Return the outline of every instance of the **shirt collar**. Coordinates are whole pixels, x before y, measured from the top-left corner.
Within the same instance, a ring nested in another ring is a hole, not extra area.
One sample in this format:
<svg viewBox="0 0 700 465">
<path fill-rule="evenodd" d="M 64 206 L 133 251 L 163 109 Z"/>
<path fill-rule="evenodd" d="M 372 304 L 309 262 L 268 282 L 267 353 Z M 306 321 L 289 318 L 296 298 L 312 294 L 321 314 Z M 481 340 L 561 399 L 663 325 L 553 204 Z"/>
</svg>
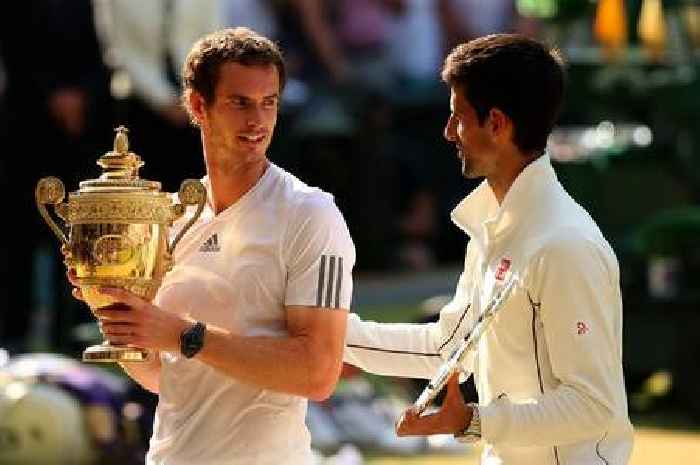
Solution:
<svg viewBox="0 0 700 465">
<path fill-rule="evenodd" d="M 217 215 L 214 212 L 213 206 L 211 202 L 212 197 L 211 184 L 208 174 L 204 175 L 200 180 L 205 188 L 207 195 L 205 206 L 202 215 L 204 217 L 221 217 L 222 214 L 228 215 L 230 212 L 238 210 L 240 206 L 248 202 L 248 199 L 255 196 L 257 192 L 261 191 L 270 181 L 274 177 L 278 174 L 280 169 L 273 163 L 268 160 L 267 168 L 261 177 L 244 195 L 231 205 Z"/>
<path fill-rule="evenodd" d="M 549 156 L 545 153 L 527 165 L 516 178 L 506 194 L 500 207 L 489 183 L 485 180 L 455 207 L 451 215 L 452 221 L 466 233 L 484 250 L 496 239 L 511 231 L 532 206 L 539 202 L 538 196 L 544 191 L 544 187 L 557 181 L 556 175 L 551 165 Z"/>
</svg>

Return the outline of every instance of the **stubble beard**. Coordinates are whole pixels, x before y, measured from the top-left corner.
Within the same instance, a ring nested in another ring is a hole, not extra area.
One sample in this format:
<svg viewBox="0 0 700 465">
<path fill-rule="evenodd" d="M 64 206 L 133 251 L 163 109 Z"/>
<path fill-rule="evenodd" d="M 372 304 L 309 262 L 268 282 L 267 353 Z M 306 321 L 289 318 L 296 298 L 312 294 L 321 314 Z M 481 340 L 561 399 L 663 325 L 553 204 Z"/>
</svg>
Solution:
<svg viewBox="0 0 700 465">
<path fill-rule="evenodd" d="M 460 155 L 461 167 L 462 176 L 466 179 L 474 179 L 480 176 L 474 172 L 474 167 L 469 161 L 467 157 L 464 152 L 460 151 Z"/>
</svg>

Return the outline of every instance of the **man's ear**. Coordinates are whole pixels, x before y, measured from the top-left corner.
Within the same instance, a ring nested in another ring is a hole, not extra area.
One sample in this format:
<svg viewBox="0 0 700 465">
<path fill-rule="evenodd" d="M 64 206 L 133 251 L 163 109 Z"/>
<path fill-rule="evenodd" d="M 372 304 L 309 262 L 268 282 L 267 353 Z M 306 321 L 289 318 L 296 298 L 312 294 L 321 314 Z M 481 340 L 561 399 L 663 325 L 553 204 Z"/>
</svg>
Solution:
<svg viewBox="0 0 700 465">
<path fill-rule="evenodd" d="M 191 89 L 187 89 L 185 96 L 190 110 L 190 115 L 194 123 L 200 126 L 205 114 L 206 102 L 203 96 L 196 91 Z"/>
<path fill-rule="evenodd" d="M 494 138 L 505 140 L 510 140 L 513 130 L 512 121 L 504 112 L 495 107 L 490 109 L 488 120 L 489 128 Z"/>
</svg>

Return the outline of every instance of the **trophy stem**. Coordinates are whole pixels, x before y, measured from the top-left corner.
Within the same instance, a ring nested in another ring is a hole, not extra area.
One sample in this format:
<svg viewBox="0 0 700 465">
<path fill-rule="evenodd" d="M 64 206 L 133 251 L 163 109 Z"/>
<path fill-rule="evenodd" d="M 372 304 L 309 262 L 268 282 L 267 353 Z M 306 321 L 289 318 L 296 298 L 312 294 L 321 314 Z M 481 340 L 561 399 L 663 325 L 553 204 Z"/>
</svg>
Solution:
<svg viewBox="0 0 700 465">
<path fill-rule="evenodd" d="M 112 345 L 106 341 L 101 344 L 89 347 L 83 351 L 83 362 L 100 363 L 133 362 L 142 362 L 148 360 L 148 350 L 134 347 Z"/>
</svg>

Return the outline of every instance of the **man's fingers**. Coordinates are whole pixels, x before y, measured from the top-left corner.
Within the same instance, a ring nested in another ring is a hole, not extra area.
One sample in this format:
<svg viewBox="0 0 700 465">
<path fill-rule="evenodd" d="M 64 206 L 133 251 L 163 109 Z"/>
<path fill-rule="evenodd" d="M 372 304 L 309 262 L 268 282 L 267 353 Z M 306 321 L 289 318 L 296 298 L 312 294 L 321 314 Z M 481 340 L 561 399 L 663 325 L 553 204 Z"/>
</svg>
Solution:
<svg viewBox="0 0 700 465">
<path fill-rule="evenodd" d="M 101 320 L 103 325 L 108 321 L 112 323 L 133 323 L 135 319 L 133 312 L 129 307 L 119 306 L 110 306 L 93 309 L 93 313 Z"/>
<path fill-rule="evenodd" d="M 64 245 L 61 246 L 61 252 L 63 256 L 63 262 L 69 269 L 73 264 L 73 255 L 69 247 L 64 244 Z"/>
<path fill-rule="evenodd" d="M 79 288 L 76 287 L 72 289 L 72 296 L 78 300 L 84 301 L 84 298 L 82 292 L 80 288 Z"/>
<path fill-rule="evenodd" d="M 125 304 L 133 308 L 139 308 L 148 303 L 147 302 L 134 294 L 130 292 L 120 288 L 100 288 L 99 291 L 100 293 L 111 296 L 117 301 Z"/>
<path fill-rule="evenodd" d="M 103 335 L 109 339 L 117 337 L 119 338 L 124 337 L 133 337 L 138 335 L 138 328 L 134 325 L 121 323 L 115 324 L 105 324 L 105 322 L 100 322 L 100 330 Z"/>
<path fill-rule="evenodd" d="M 455 372 L 448 381 L 444 404 L 453 405 L 456 403 L 462 403 L 464 402 L 462 394 L 459 385 L 459 372 Z"/>
<path fill-rule="evenodd" d="M 77 287 L 79 284 L 77 274 L 74 268 L 68 268 L 66 272 L 66 274 L 67 278 L 72 285 Z"/>
<path fill-rule="evenodd" d="M 63 244 L 61 247 L 61 252 L 65 259 L 66 258 L 67 259 L 71 257 L 72 255 L 72 253 L 70 249 L 67 245 Z"/>
<path fill-rule="evenodd" d="M 143 348 L 145 345 L 143 340 L 144 339 L 137 335 L 128 335 L 124 336 L 105 337 L 111 344 L 116 345 L 135 347 Z"/>
<path fill-rule="evenodd" d="M 106 336 L 106 338 L 111 344 L 116 345 L 122 346 L 131 345 L 135 344 L 133 336 L 127 335 L 123 335 L 125 336 Z"/>
<path fill-rule="evenodd" d="M 431 415 L 424 417 L 412 416 L 403 418 L 401 422 L 397 425 L 396 432 L 398 436 L 411 436 L 428 435 L 432 434 L 430 426 L 432 423 Z"/>
<path fill-rule="evenodd" d="M 74 286 L 72 293 L 73 297 L 81 301 L 85 301 L 84 297 L 80 288 L 76 272 L 74 268 L 67 268 L 66 275 L 68 280 L 70 284 Z"/>
<path fill-rule="evenodd" d="M 413 406 L 405 411 L 396 424 L 396 432 L 398 436 L 419 435 L 423 434 L 422 431 L 425 424 L 430 422 L 429 418 L 431 415 L 421 417 Z"/>
<path fill-rule="evenodd" d="M 137 336 L 137 334 L 127 330 L 121 330 L 123 331 L 105 332 L 104 331 L 103 335 L 110 340 L 118 339 L 122 339 L 132 338 Z"/>
<path fill-rule="evenodd" d="M 122 330 L 120 331 L 105 331 L 104 330 L 103 335 L 111 340 L 115 338 L 131 337 L 136 335 L 135 334 L 127 330 Z"/>
<path fill-rule="evenodd" d="M 137 326 L 132 323 L 128 322 L 121 321 L 99 320 L 99 326 L 103 333 L 118 334 L 133 334 L 136 330 Z"/>
<path fill-rule="evenodd" d="M 104 336 L 111 344 L 120 345 L 126 345 L 139 346 L 143 343 L 143 338 L 141 334 L 140 328 L 136 325 L 126 322 L 118 322 L 106 320 L 100 320 L 99 325 L 101 331 Z"/>
</svg>

